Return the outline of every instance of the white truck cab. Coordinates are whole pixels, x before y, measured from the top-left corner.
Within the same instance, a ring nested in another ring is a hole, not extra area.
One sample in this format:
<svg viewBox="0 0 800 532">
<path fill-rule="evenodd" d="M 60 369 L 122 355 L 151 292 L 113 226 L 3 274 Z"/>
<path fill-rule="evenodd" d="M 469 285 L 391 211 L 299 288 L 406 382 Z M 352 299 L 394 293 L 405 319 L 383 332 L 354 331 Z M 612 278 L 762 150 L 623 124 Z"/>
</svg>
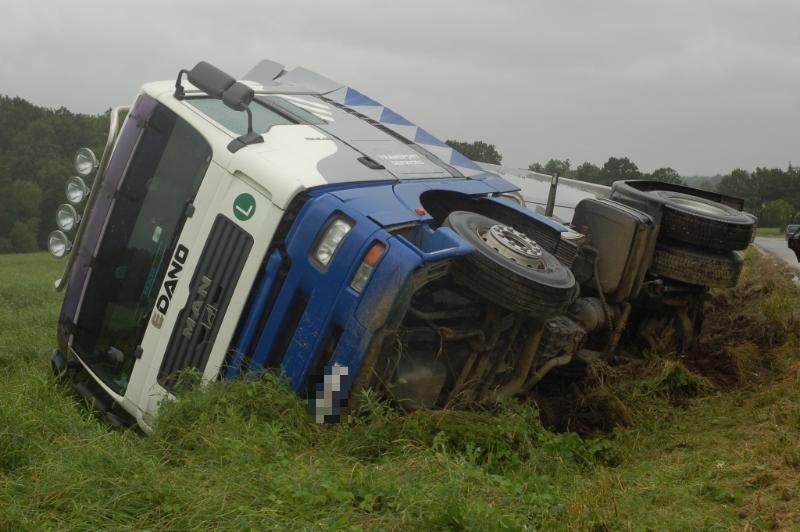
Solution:
<svg viewBox="0 0 800 532">
<path fill-rule="evenodd" d="M 633 182 L 616 183 L 608 200 L 583 199 L 577 206 L 569 225 L 528 210 L 510 197 L 518 187 L 482 168 L 391 109 L 349 87 L 301 68 L 287 70 L 277 63 L 263 62 L 240 82 L 205 62 L 179 74 L 176 82 L 146 83 L 129 108 L 114 110 L 107 147 L 99 162 L 87 150 L 80 151 L 67 197 L 49 241 L 52 254 L 67 257 L 67 268 L 56 286 L 65 292 L 58 328 L 58 346 L 52 357 L 53 371 L 113 424 L 135 423 L 149 433 L 160 402 L 179 393 L 182 376 L 195 372 L 205 382 L 267 371 L 281 372 L 320 422 L 337 421 L 353 391 L 373 387 L 407 409 L 491 401 L 528 392 L 555 367 L 613 355 L 620 341 L 655 342 L 661 327 L 672 327 L 682 348 L 695 340 L 707 287 L 735 285 L 742 263 L 735 251 L 750 243 L 754 222 L 733 199 L 680 187 Z M 82 183 L 94 174 L 91 188 Z"/>
</svg>

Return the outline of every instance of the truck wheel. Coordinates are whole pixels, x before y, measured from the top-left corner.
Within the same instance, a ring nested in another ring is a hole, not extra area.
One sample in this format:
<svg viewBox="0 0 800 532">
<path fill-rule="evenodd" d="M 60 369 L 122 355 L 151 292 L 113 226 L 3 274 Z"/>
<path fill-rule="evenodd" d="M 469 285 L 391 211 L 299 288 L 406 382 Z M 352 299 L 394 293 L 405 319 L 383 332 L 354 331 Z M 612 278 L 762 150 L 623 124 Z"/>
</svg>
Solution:
<svg viewBox="0 0 800 532">
<path fill-rule="evenodd" d="M 707 199 L 671 191 L 655 191 L 652 192 L 666 200 L 660 234 L 666 239 L 722 251 L 745 249 L 750 244 L 756 224 L 756 219 L 749 214 Z"/>
<path fill-rule="evenodd" d="M 453 265 L 453 276 L 456 281 L 504 308 L 536 317 L 548 317 L 564 311 L 576 297 L 578 289 L 572 273 L 551 254 L 544 250 L 531 238 L 513 228 L 481 215 L 464 211 L 457 211 L 450 214 L 444 223 L 477 249 Z"/>
<path fill-rule="evenodd" d="M 657 275 L 695 285 L 722 288 L 734 287 L 737 283 L 743 267 L 743 259 L 741 255 L 734 251 L 718 254 L 663 243 L 659 243 L 656 248 L 650 271 Z"/>
<path fill-rule="evenodd" d="M 751 242 L 754 234 L 757 220 L 753 215 L 701 196 L 691 194 L 692 189 L 685 187 L 675 187 L 681 190 L 671 190 L 667 184 L 661 189 L 640 190 L 625 182 L 616 182 L 612 188 L 611 199 L 636 207 L 652 215 L 654 210 L 659 210 L 661 214 L 659 238 L 720 251 L 738 250 L 745 249 Z"/>
</svg>

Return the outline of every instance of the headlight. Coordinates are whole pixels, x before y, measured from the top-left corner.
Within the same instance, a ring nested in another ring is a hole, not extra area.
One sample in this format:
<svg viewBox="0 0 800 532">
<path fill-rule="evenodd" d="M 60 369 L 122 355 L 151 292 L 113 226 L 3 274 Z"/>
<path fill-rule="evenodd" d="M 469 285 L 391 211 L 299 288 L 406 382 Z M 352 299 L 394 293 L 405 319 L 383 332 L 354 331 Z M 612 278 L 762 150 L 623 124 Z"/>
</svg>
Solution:
<svg viewBox="0 0 800 532">
<path fill-rule="evenodd" d="M 314 258 L 322 267 L 327 267 L 339 246 L 352 227 L 352 224 L 341 218 L 335 218 L 328 226 L 313 253 Z"/>
<path fill-rule="evenodd" d="M 66 195 L 69 202 L 76 205 L 82 203 L 88 194 L 89 190 L 87 186 L 81 178 L 73 175 L 68 181 L 66 187 Z"/>
<path fill-rule="evenodd" d="M 52 256 L 59 258 L 63 257 L 70 251 L 71 244 L 65 233 L 59 230 L 54 230 L 48 237 L 48 250 Z"/>
<path fill-rule="evenodd" d="M 75 155 L 74 166 L 77 173 L 83 177 L 87 177 L 92 174 L 92 173 L 97 166 L 97 158 L 91 149 L 83 147 L 79 149 Z"/>
<path fill-rule="evenodd" d="M 79 216 L 73 206 L 69 204 L 63 204 L 58 207 L 56 217 L 56 221 L 58 228 L 64 231 L 71 231 L 77 225 L 80 220 Z"/>
</svg>

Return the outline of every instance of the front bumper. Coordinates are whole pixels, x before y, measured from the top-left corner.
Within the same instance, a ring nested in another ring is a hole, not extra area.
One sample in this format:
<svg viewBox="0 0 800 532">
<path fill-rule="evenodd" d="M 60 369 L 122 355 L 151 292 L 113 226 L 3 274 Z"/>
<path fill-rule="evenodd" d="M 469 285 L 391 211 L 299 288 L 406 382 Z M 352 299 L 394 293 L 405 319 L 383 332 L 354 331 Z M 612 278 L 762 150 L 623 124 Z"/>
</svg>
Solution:
<svg viewBox="0 0 800 532">
<path fill-rule="evenodd" d="M 58 347 L 51 355 L 51 370 L 59 383 L 68 385 L 76 396 L 81 399 L 104 421 L 114 428 L 127 428 L 135 425 L 135 419 L 117 405 L 113 398 L 104 390 L 75 357 L 68 359 Z"/>
</svg>

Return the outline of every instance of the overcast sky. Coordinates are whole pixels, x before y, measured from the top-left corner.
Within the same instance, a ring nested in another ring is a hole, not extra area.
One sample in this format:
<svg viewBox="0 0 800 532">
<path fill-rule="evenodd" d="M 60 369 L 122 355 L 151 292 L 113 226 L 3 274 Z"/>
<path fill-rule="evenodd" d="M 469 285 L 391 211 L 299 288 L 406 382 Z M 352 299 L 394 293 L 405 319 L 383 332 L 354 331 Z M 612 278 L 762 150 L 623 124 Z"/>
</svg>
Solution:
<svg viewBox="0 0 800 532">
<path fill-rule="evenodd" d="M 37 104 L 93 114 L 130 101 L 143 81 L 174 78 L 178 70 L 204 59 L 239 77 L 264 57 L 292 66 L 301 65 L 358 89 L 441 137 L 495 143 L 508 165 L 521 166 L 551 158 L 569 158 L 574 166 L 586 160 L 600 165 L 610 156 L 629 156 L 644 172 L 670 165 L 684 175 L 727 173 L 736 167 L 800 165 L 800 0 L 543 1 L 340 0 L 335 2 L 296 0 L 150 2 L 4 0 L 0 6 L 0 94 L 23 97 Z"/>
</svg>

